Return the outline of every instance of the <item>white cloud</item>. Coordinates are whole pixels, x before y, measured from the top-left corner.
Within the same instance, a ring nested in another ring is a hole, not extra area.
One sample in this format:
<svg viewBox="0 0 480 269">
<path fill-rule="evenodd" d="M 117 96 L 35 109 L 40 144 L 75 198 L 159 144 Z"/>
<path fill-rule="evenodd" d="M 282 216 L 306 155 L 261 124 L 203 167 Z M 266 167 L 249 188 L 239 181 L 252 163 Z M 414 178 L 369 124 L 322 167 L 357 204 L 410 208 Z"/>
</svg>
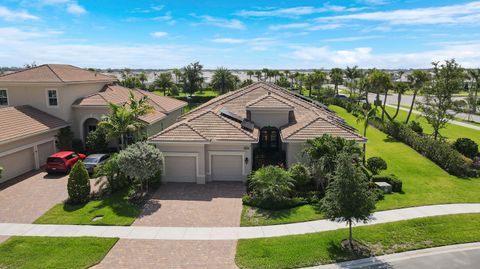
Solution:
<svg viewBox="0 0 480 269">
<path fill-rule="evenodd" d="M 4 28 L 0 28 L 0 36 L 8 37 L 9 42 L 16 42 L 26 40 L 30 40 L 34 39 L 50 37 L 60 35 L 64 32 L 51 30 L 49 31 L 25 31 L 18 28 L 12 27 L 2 27 Z"/>
<path fill-rule="evenodd" d="M 409 9 L 402 9 L 390 11 L 368 12 L 345 15 L 322 17 L 318 18 L 317 21 L 350 21 L 354 20 L 373 21 L 386 22 L 393 25 L 410 25 L 433 24 L 476 24 L 480 23 L 480 1 L 470 2 L 470 3 L 455 5 L 436 7 Z"/>
<path fill-rule="evenodd" d="M 389 3 L 389 1 L 385 0 L 359 0 L 358 2 L 370 5 L 384 5 Z"/>
<path fill-rule="evenodd" d="M 81 6 L 77 3 L 76 2 L 72 2 L 67 5 L 67 12 L 74 15 L 82 15 L 86 13 L 86 12 L 85 8 Z"/>
<path fill-rule="evenodd" d="M 197 25 L 202 24 L 211 25 L 224 28 L 238 29 L 242 30 L 246 28 L 244 24 L 240 20 L 234 19 L 230 19 L 218 18 L 207 15 L 199 16 L 201 20 L 201 22 L 199 23 L 195 23 L 192 25 Z M 192 15 L 196 17 L 196 15 L 192 14 Z"/>
<path fill-rule="evenodd" d="M 151 35 L 152 37 L 159 38 L 167 36 L 169 34 L 166 32 L 152 32 Z"/>
<path fill-rule="evenodd" d="M 275 30 L 293 29 L 305 28 L 310 26 L 310 23 L 290 23 L 292 24 L 287 24 L 273 25 L 269 26 L 269 29 L 272 30 L 277 31 Z"/>
<path fill-rule="evenodd" d="M 165 15 L 161 16 L 157 16 L 151 19 L 154 21 L 168 22 L 166 23 L 173 26 L 176 22 L 171 15 L 171 14 L 170 10 L 169 12 L 165 13 Z"/>
<path fill-rule="evenodd" d="M 334 38 L 324 39 L 321 41 L 326 42 L 349 42 L 363 40 L 378 38 L 380 37 L 378 36 L 351 36 L 349 37 L 344 37 Z"/>
<path fill-rule="evenodd" d="M 33 15 L 28 12 L 23 10 L 19 11 L 14 11 L 2 6 L 0 6 L 0 19 L 2 19 L 6 21 L 16 21 L 35 20 L 39 20 L 39 17 Z"/>
<path fill-rule="evenodd" d="M 330 30 L 337 29 L 345 25 L 337 23 L 326 23 L 322 22 L 324 23 L 297 23 L 285 24 L 273 25 L 269 26 L 269 29 L 275 31 L 282 30 L 297 29 L 301 29 L 309 31 Z"/>
<path fill-rule="evenodd" d="M 242 10 L 236 13 L 236 15 L 247 17 L 297 17 L 305 15 L 309 15 L 318 13 L 329 12 L 329 11 L 334 12 L 349 12 L 358 11 L 363 8 L 348 8 L 343 6 L 331 5 L 326 4 L 322 7 L 304 6 L 300 6 L 296 7 L 275 9 L 257 10 Z"/>
<path fill-rule="evenodd" d="M 244 43 L 247 41 L 244 39 L 226 38 L 216 38 L 211 41 L 215 43 L 233 44 L 239 44 Z"/>
<path fill-rule="evenodd" d="M 271 48 L 272 46 L 277 45 L 277 43 L 276 39 L 267 37 L 259 37 L 255 38 L 248 39 L 226 38 L 217 38 L 210 40 L 215 43 L 230 44 L 243 44 L 247 46 L 252 50 L 257 51 L 265 51 Z"/>
</svg>

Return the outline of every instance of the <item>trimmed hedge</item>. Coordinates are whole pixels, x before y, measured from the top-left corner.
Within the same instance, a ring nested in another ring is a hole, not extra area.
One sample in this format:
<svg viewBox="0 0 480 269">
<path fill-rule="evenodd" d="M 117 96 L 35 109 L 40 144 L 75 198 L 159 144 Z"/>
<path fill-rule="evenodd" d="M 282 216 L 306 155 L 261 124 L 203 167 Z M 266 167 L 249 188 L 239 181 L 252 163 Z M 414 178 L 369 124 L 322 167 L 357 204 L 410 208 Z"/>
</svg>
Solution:
<svg viewBox="0 0 480 269">
<path fill-rule="evenodd" d="M 461 177 L 475 176 L 476 172 L 470 168 L 471 162 L 446 142 L 435 140 L 427 136 L 422 136 L 418 134 L 405 124 L 394 122 L 389 122 L 373 121 L 372 125 L 396 139 L 408 145 L 421 154 L 435 163 L 450 174 Z"/>
<path fill-rule="evenodd" d="M 390 175 L 375 175 L 372 177 L 372 181 L 375 182 L 386 182 L 392 186 L 392 191 L 395 192 L 402 192 L 403 183 L 402 182 L 396 175 L 392 174 Z"/>
</svg>

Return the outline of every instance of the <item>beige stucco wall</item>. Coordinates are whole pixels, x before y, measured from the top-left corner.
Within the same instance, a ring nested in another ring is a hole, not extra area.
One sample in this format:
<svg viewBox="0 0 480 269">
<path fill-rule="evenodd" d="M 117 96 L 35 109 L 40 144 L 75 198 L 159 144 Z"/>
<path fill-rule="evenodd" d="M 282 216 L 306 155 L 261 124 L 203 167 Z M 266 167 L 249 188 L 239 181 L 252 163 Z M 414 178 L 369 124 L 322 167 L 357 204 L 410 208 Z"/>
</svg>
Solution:
<svg viewBox="0 0 480 269">
<path fill-rule="evenodd" d="M 286 151 L 287 167 L 289 167 L 293 164 L 299 162 L 301 162 L 305 160 L 303 156 L 302 155 L 302 151 L 304 147 L 304 143 L 285 143 L 284 142 L 283 147 Z"/>
<path fill-rule="evenodd" d="M 152 136 L 160 132 L 174 123 L 175 123 L 178 117 L 181 116 L 182 112 L 183 109 L 177 109 L 169 114 L 164 118 L 161 120 L 157 122 L 153 123 L 147 127 L 147 133 L 148 137 Z"/>
<path fill-rule="evenodd" d="M 289 121 L 289 116 L 288 118 L 289 112 L 287 111 L 268 111 L 258 110 L 256 111 L 251 111 L 251 119 L 255 124 L 257 127 L 261 128 L 265 126 L 271 126 L 279 128 L 280 127 L 286 125 Z"/>
<path fill-rule="evenodd" d="M 73 117 L 72 130 L 74 133 L 75 137 L 81 139 L 83 142 L 85 139 L 83 132 L 83 125 L 86 119 L 92 118 L 96 119 L 100 121 L 102 116 L 108 113 L 108 108 L 106 107 L 74 107 L 73 110 L 74 112 Z"/>
<path fill-rule="evenodd" d="M 87 83 L 85 84 L 51 84 L 19 85 L 0 84 L 0 88 L 4 88 L 7 89 L 8 95 L 9 106 L 29 105 L 69 122 L 72 121 L 72 105 L 77 99 L 97 92 L 101 90 L 106 83 Z M 47 105 L 47 89 L 56 89 L 58 98 L 58 107 L 51 107 Z"/>
<path fill-rule="evenodd" d="M 57 132 L 56 130 L 26 138 L 18 140 L 4 144 L 0 144 L 0 153 L 6 152 L 6 151 L 10 150 L 27 145 L 36 143 L 43 140 L 55 139 L 55 136 Z"/>
</svg>

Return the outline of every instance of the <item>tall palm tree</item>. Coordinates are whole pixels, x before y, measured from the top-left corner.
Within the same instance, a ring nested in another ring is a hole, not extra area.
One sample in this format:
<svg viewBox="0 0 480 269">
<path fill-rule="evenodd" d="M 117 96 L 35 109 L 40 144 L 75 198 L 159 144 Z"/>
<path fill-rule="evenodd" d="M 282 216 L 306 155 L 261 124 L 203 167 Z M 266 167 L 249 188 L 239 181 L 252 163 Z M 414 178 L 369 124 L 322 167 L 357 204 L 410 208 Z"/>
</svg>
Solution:
<svg viewBox="0 0 480 269">
<path fill-rule="evenodd" d="M 469 104 L 469 120 L 471 116 L 471 115 L 476 113 L 478 104 L 478 92 L 480 89 L 480 69 L 472 69 L 468 70 L 468 75 L 471 81 L 471 86 L 469 91 L 469 95 L 467 99 L 467 103 Z"/>
<path fill-rule="evenodd" d="M 204 80 L 203 73 L 202 71 L 203 67 L 199 62 L 195 62 L 190 64 L 182 69 L 182 82 L 184 91 L 190 95 L 191 96 L 197 91 L 201 90 L 202 88 L 202 84 Z"/>
<path fill-rule="evenodd" d="M 367 130 L 370 123 L 373 120 L 377 117 L 377 111 L 376 107 L 374 107 L 368 110 L 364 109 L 358 111 L 357 123 L 363 122 L 363 129 L 364 127 L 363 135 L 366 139 L 367 135 Z M 363 143 L 363 155 L 362 160 L 364 166 L 366 163 L 366 143 L 367 142 Z"/>
<path fill-rule="evenodd" d="M 247 72 L 247 76 L 248 75 L 250 80 L 251 80 L 252 76 L 256 73 L 252 70 L 248 70 Z"/>
<path fill-rule="evenodd" d="M 388 91 L 391 86 L 391 76 L 385 72 L 380 70 L 373 70 L 369 75 L 370 84 L 372 88 L 376 91 L 376 96 L 375 107 L 379 107 L 378 106 L 380 102 L 380 98 L 379 97 L 381 93 L 384 93 L 384 99 L 382 107 L 382 121 L 384 118 L 384 114 L 386 102 L 388 94 Z"/>
<path fill-rule="evenodd" d="M 102 116 L 102 119 L 99 123 L 99 127 L 105 129 L 109 140 L 112 140 L 116 138 L 120 138 L 120 147 L 123 149 L 127 147 L 128 143 L 126 137 L 128 133 L 138 132 L 145 126 L 139 119 L 139 117 L 147 114 L 153 112 L 153 107 L 148 103 L 148 99 L 144 96 L 137 101 L 130 90 L 129 103 L 123 105 L 121 104 L 109 103 L 109 114 Z"/>
<path fill-rule="evenodd" d="M 164 96 L 166 96 L 166 90 L 172 87 L 173 82 L 172 81 L 172 74 L 168 72 L 164 73 L 160 73 L 156 78 L 154 82 L 155 89 L 156 88 L 157 88 L 164 91 L 163 92 Z"/>
<path fill-rule="evenodd" d="M 217 91 L 221 94 L 223 94 L 231 90 L 235 89 L 235 84 L 236 86 L 237 82 L 234 75 L 227 69 L 223 67 L 221 67 L 216 69 L 212 77 L 211 84 L 213 89 Z"/>
<path fill-rule="evenodd" d="M 398 95 L 397 96 L 397 104 L 396 111 L 393 117 L 390 117 L 388 113 L 385 111 L 386 114 L 390 121 L 394 121 L 398 115 L 399 113 L 402 96 L 408 88 L 408 84 L 404 82 L 400 81 L 398 81 L 392 86 L 394 86 L 393 89 Z"/>
<path fill-rule="evenodd" d="M 141 87 L 142 89 L 146 89 L 146 85 L 145 83 L 148 79 L 146 74 L 145 72 L 141 72 L 141 73 L 137 75 L 138 78 L 141 83 Z"/>
<path fill-rule="evenodd" d="M 177 68 L 176 67 L 173 71 L 173 73 L 175 76 L 175 84 L 177 84 L 178 85 L 181 79 L 182 75 L 183 74 L 181 70 Z"/>
<path fill-rule="evenodd" d="M 263 68 L 262 71 L 262 72 L 264 75 L 264 81 L 266 81 L 268 77 L 268 75 L 270 72 L 271 71 L 267 68 Z"/>
<path fill-rule="evenodd" d="M 356 79 L 360 77 L 360 70 L 358 70 L 358 66 L 354 66 L 352 67 L 347 67 L 344 73 L 347 79 L 347 85 L 345 85 L 349 88 L 350 94 L 350 96 L 354 96 L 355 95 L 356 87 Z"/>
<path fill-rule="evenodd" d="M 343 82 L 343 77 L 344 73 L 342 69 L 338 68 L 332 68 L 330 72 L 330 80 L 332 84 L 334 84 L 335 93 L 338 95 L 338 85 L 342 84 Z"/>
<path fill-rule="evenodd" d="M 317 90 L 317 97 L 318 97 L 320 92 L 322 88 L 324 83 L 325 83 L 327 78 L 327 74 L 322 70 L 314 70 L 314 82 L 316 86 Z"/>
<path fill-rule="evenodd" d="M 258 70 L 256 71 L 255 72 L 255 76 L 257 79 L 257 81 L 260 81 L 262 78 L 262 71 Z"/>
<path fill-rule="evenodd" d="M 422 70 L 414 70 L 409 76 L 408 74 L 408 79 L 410 87 L 414 90 L 412 100 L 407 117 L 405 123 L 408 123 L 411 116 L 412 112 L 418 92 L 421 91 L 425 84 L 429 79 L 429 77 L 428 73 Z"/>
</svg>

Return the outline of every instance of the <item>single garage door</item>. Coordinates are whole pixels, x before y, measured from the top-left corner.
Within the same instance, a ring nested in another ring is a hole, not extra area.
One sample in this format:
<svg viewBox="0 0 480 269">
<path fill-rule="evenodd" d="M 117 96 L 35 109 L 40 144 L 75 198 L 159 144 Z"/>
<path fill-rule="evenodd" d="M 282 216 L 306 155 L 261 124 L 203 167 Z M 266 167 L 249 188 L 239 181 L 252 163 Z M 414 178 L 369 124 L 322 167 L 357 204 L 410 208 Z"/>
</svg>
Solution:
<svg viewBox="0 0 480 269">
<path fill-rule="evenodd" d="M 35 169 L 35 162 L 33 148 L 34 147 L 26 149 L 1 157 L 0 158 L 0 166 L 3 167 L 2 178 L 0 179 L 0 183 Z"/>
<path fill-rule="evenodd" d="M 54 141 L 51 141 L 44 143 L 37 146 L 38 151 L 39 165 L 41 166 L 45 165 L 48 157 L 54 153 Z"/>
<path fill-rule="evenodd" d="M 241 155 L 212 155 L 211 162 L 212 162 L 211 166 L 212 172 L 211 170 L 212 180 L 215 181 L 243 181 L 242 170 L 243 161 Z"/>
<path fill-rule="evenodd" d="M 165 178 L 166 182 L 187 182 L 196 183 L 196 157 L 190 156 L 165 156 Z"/>
</svg>

